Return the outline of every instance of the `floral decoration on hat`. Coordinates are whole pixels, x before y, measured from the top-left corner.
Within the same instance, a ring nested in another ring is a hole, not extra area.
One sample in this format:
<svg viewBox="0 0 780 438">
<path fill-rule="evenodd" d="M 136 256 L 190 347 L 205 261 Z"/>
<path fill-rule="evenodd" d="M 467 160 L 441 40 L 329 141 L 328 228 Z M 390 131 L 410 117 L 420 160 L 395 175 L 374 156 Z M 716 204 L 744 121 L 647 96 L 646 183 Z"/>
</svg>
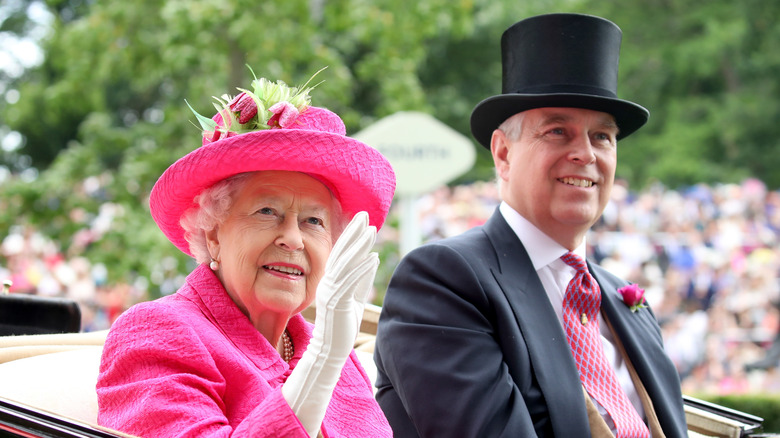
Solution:
<svg viewBox="0 0 780 438">
<path fill-rule="evenodd" d="M 632 312 L 635 312 L 640 309 L 646 307 L 644 298 L 645 290 L 641 288 L 636 284 L 630 284 L 618 289 L 618 291 L 621 295 L 625 304 L 629 307 Z"/>
<path fill-rule="evenodd" d="M 219 97 L 214 97 L 217 114 L 212 118 L 205 117 L 197 112 L 187 103 L 203 129 L 204 145 L 222 139 L 249 132 L 279 128 L 293 128 L 298 117 L 310 107 L 311 99 L 308 93 L 320 83 L 308 87 L 311 80 L 325 68 L 318 70 L 302 87 L 291 87 L 281 80 L 273 82 L 265 78 L 257 78 L 251 69 L 254 79 L 249 89 L 236 88 L 242 92 L 234 97 L 226 94 Z"/>
</svg>

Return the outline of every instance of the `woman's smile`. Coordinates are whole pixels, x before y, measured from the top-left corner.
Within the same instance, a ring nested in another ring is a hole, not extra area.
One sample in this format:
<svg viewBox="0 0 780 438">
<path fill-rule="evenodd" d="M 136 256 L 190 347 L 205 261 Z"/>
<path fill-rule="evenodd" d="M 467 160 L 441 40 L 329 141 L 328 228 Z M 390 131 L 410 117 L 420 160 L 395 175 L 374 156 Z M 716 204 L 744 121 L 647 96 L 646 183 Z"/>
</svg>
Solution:
<svg viewBox="0 0 780 438">
<path fill-rule="evenodd" d="M 286 278 L 297 280 L 304 275 L 303 268 L 299 266 L 285 263 L 273 263 L 271 264 L 263 265 L 262 268 L 272 275 L 276 275 L 281 277 Z"/>
</svg>

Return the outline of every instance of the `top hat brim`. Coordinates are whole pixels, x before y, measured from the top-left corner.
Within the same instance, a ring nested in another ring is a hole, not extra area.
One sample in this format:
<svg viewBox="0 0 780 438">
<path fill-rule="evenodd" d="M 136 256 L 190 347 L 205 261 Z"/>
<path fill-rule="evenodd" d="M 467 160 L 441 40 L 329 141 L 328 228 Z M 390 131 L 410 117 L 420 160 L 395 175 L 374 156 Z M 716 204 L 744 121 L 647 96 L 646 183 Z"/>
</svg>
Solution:
<svg viewBox="0 0 780 438">
<path fill-rule="evenodd" d="M 587 109 L 607 113 L 614 117 L 619 129 L 617 140 L 623 139 L 637 130 L 646 123 L 649 117 L 649 111 L 640 105 L 629 101 L 616 98 L 583 94 L 562 93 L 540 94 L 513 94 L 509 93 L 490 97 L 477 104 L 471 115 L 470 123 L 472 134 L 481 145 L 489 149 L 493 131 L 506 120 L 515 114 L 528 110 L 546 107 L 565 107 Z"/>
</svg>

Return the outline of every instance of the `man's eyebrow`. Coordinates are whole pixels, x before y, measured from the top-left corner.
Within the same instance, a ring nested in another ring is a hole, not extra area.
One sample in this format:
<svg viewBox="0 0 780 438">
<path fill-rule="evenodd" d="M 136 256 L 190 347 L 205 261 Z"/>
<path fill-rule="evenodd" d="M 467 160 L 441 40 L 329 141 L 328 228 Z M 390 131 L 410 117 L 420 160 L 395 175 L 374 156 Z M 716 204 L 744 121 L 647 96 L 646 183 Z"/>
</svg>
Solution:
<svg viewBox="0 0 780 438">
<path fill-rule="evenodd" d="M 563 113 L 551 112 L 541 120 L 540 126 L 544 126 L 568 123 L 572 121 L 573 117 Z M 619 128 L 613 117 L 605 115 L 599 119 L 600 125 L 605 129 L 613 129 L 619 131 Z"/>
<path fill-rule="evenodd" d="M 572 117 L 562 113 L 557 113 L 553 112 L 545 116 L 541 121 L 540 125 L 544 126 L 554 124 L 571 122 Z"/>
<path fill-rule="evenodd" d="M 619 130 L 619 128 L 615 120 L 611 117 L 603 117 L 601 121 L 601 125 L 606 128 L 611 129 Z"/>
</svg>

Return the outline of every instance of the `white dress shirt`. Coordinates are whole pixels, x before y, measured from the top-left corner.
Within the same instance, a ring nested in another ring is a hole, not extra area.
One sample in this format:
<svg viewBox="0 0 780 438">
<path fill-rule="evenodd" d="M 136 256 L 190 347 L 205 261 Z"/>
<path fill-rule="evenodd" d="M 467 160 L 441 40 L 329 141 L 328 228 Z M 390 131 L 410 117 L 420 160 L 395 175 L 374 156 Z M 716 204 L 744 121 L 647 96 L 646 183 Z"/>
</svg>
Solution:
<svg viewBox="0 0 780 438">
<path fill-rule="evenodd" d="M 538 275 L 561 325 L 563 327 L 562 307 L 565 291 L 570 281 L 575 276 L 575 270 L 559 258 L 569 251 L 541 231 L 504 202 L 499 205 L 499 211 L 520 240 L 528 254 Z M 619 382 L 629 400 L 636 409 L 641 418 L 645 418 L 643 407 L 627 367 L 614 342 L 613 336 L 599 311 L 599 324 L 602 344 L 607 360 L 615 371 Z M 615 434 L 615 428 L 614 423 L 602 406 L 594 399 L 593 401 L 600 413 Z M 584 260 L 586 259 L 586 244 L 584 240 L 573 252 Z"/>
</svg>

